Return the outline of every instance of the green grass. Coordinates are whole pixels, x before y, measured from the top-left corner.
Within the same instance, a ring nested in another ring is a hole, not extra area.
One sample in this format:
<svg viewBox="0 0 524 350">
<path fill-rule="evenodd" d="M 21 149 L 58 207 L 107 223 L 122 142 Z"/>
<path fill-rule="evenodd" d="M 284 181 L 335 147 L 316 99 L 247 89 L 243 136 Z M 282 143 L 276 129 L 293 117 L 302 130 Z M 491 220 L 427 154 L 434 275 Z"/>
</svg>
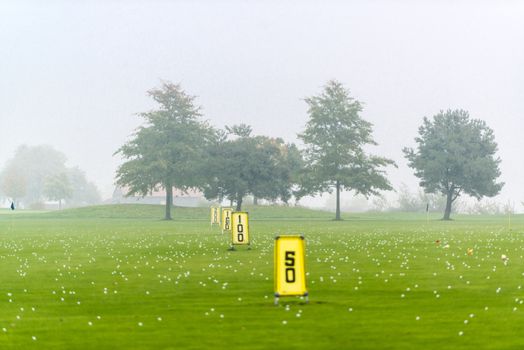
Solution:
<svg viewBox="0 0 524 350">
<path fill-rule="evenodd" d="M 174 208 L 172 222 L 162 221 L 163 207 L 126 205 L 87 208 L 58 212 L 36 213 L 0 211 L 0 349 L 76 349 L 81 348 L 112 349 L 268 349 L 522 349 L 524 345 L 521 329 L 524 322 L 524 216 L 513 216 L 511 232 L 506 217 L 456 216 L 453 222 L 437 221 L 441 214 L 433 214 L 428 224 L 424 214 L 348 214 L 342 222 L 331 221 L 333 214 L 300 208 L 256 207 L 246 208 L 251 214 L 252 250 L 227 251 L 229 238 L 208 224 L 208 208 Z M 306 236 L 308 281 L 311 303 L 305 304 L 298 298 L 282 298 L 280 306 L 273 306 L 273 238 L 275 233 L 302 233 Z M 500 259 L 502 253 L 510 257 L 506 267 Z M 472 257 L 465 254 L 468 248 L 475 249 Z"/>
<path fill-rule="evenodd" d="M 154 205 L 127 204 L 123 205 L 104 205 L 48 212 L 41 218 L 100 218 L 123 219 L 146 219 L 159 220 L 163 218 L 165 211 L 164 206 Z M 270 206 L 266 207 L 260 206 L 245 206 L 242 211 L 248 211 L 252 220 L 269 220 L 278 219 L 283 220 L 310 219 L 330 219 L 334 214 L 324 211 L 318 211 L 310 209 L 298 207 Z M 203 207 L 196 208 L 182 207 L 173 207 L 171 213 L 174 220 L 191 220 L 206 221 L 210 214 L 210 209 Z"/>
</svg>

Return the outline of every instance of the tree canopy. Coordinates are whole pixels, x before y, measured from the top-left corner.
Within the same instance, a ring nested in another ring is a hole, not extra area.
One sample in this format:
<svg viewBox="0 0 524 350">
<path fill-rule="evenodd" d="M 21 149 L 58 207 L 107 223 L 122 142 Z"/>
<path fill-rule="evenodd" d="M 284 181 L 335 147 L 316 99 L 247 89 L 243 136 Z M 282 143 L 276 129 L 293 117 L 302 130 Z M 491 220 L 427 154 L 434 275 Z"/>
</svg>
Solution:
<svg viewBox="0 0 524 350">
<path fill-rule="evenodd" d="M 95 185 L 87 181 L 83 172 L 75 167 L 69 169 L 66 165 L 66 155 L 50 146 L 44 145 L 29 146 L 22 145 L 16 149 L 13 158 L 9 159 L 0 174 L 0 189 L 3 195 L 19 204 L 31 207 L 42 207 L 44 199 L 51 199 L 46 189 L 49 185 L 51 178 L 60 179 L 68 182 L 71 187 L 71 195 L 60 199 L 68 199 L 67 206 L 93 204 L 100 201 L 100 196 Z M 59 185 L 55 180 L 55 185 Z"/>
<path fill-rule="evenodd" d="M 60 174 L 55 174 L 46 178 L 43 190 L 44 195 L 49 199 L 54 201 L 58 201 L 59 205 L 59 209 L 62 209 L 62 200 L 68 199 L 72 197 L 73 193 L 73 189 L 67 174 L 65 173 L 58 173 Z"/>
<path fill-rule="evenodd" d="M 204 193 L 207 199 L 228 199 L 236 202 L 236 210 L 240 210 L 245 196 L 252 195 L 256 198 L 261 198 L 273 200 L 280 199 L 286 203 L 292 197 L 292 186 L 296 181 L 298 169 L 301 165 L 301 156 L 294 144 L 285 144 L 282 139 L 259 136 L 251 136 L 251 128 L 246 125 L 237 125 L 226 128 L 229 137 L 221 140 L 211 147 L 208 153 L 207 168 L 206 173 L 209 174 L 206 184 Z"/>
<path fill-rule="evenodd" d="M 71 186 L 71 195 L 67 201 L 68 206 L 82 206 L 95 204 L 101 202 L 101 196 L 96 185 L 92 182 L 88 181 L 84 172 L 80 168 L 76 167 L 71 167 L 66 170 L 67 178 Z"/>
<path fill-rule="evenodd" d="M 409 162 L 409 166 L 415 170 L 415 174 L 420 180 L 420 185 L 427 193 L 435 193 L 439 192 L 446 196 L 446 206 L 443 219 L 449 221 L 453 202 L 463 193 L 467 194 L 479 199 L 485 196 L 492 197 L 499 193 L 504 184 L 496 181 L 500 174 L 499 166 L 500 158 L 496 156 L 497 148 L 493 131 L 482 120 L 470 119 L 468 112 L 463 110 L 448 110 L 439 113 L 431 119 L 424 117 L 423 122 L 418 131 L 419 136 L 414 139 L 417 144 L 416 149 L 410 148 L 404 148 L 405 155 Z"/>
<path fill-rule="evenodd" d="M 350 92 L 338 81 L 329 81 L 319 95 L 306 98 L 309 117 L 305 130 L 298 136 L 305 144 L 305 154 L 306 166 L 301 178 L 301 188 L 297 193 L 299 197 L 308 194 L 315 194 L 335 190 L 337 195 L 336 202 L 336 220 L 340 220 L 340 190 L 350 190 L 366 196 L 373 194 L 378 194 L 380 190 L 391 190 L 391 186 L 385 175 L 383 167 L 394 164 L 392 160 L 382 157 L 367 154 L 364 150 L 365 145 L 377 145 L 372 136 L 372 124 L 361 118 L 362 104 L 350 96 Z"/>
<path fill-rule="evenodd" d="M 140 126 L 130 140 L 115 152 L 127 160 L 117 170 L 117 184 L 128 188 L 127 195 L 138 194 L 145 196 L 154 189 L 161 188 L 166 191 L 166 204 L 165 219 L 171 220 L 171 207 L 173 200 L 173 187 L 183 191 L 192 188 L 198 188 L 203 182 L 204 173 L 200 172 L 202 159 L 204 159 L 207 145 L 216 137 L 216 132 L 207 123 L 200 120 L 201 115 L 200 108 L 194 104 L 195 97 L 185 93 L 180 85 L 167 82 L 163 82 L 161 87 L 150 90 L 148 94 L 158 105 L 157 109 L 139 114 L 145 121 L 144 125 Z"/>
</svg>

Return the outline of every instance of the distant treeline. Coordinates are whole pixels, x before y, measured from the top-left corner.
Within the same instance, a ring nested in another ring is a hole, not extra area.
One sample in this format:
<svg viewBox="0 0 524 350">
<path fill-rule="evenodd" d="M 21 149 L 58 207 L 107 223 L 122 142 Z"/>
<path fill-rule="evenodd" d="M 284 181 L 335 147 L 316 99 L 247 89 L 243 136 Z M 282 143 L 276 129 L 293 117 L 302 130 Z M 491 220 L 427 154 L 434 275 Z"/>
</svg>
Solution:
<svg viewBox="0 0 524 350">
<path fill-rule="evenodd" d="M 446 197 L 441 194 L 437 194 L 425 193 L 420 187 L 417 191 L 413 192 L 403 183 L 396 191 L 396 198 L 391 200 L 386 199 L 385 196 L 378 196 L 373 199 L 367 211 L 393 212 L 397 211 L 402 212 L 424 212 L 427 210 L 430 212 L 442 212 L 446 206 Z M 515 212 L 514 203 L 501 203 L 488 198 L 484 198 L 480 200 L 467 196 L 464 196 L 455 201 L 453 208 L 453 213 L 474 214 L 506 214 L 509 212 Z"/>
<path fill-rule="evenodd" d="M 145 121 L 135 132 L 130 140 L 116 151 L 125 161 L 117 170 L 117 184 L 129 190 L 128 195 L 145 195 L 162 187 L 166 192 L 165 218 L 170 219 L 174 188 L 185 190 L 192 188 L 200 189 L 208 200 L 228 201 L 240 211 L 245 197 L 252 196 L 257 199 L 279 200 L 287 204 L 292 198 L 296 201 L 307 195 L 318 195 L 326 192 L 335 193 L 335 219 L 340 220 L 341 191 L 349 191 L 367 197 L 392 189 L 385 172 L 387 166 L 397 166 L 392 160 L 365 152 L 365 147 L 377 144 L 372 135 L 372 124 L 361 118 L 362 106 L 339 81 L 329 81 L 318 95 L 306 98 L 308 121 L 298 137 L 304 145 L 302 149 L 281 139 L 267 136 L 253 136 L 251 126 L 243 124 L 217 129 L 202 119 L 201 108 L 195 104 L 195 97 L 187 94 L 178 84 L 163 82 L 160 87 L 150 90 L 147 94 L 158 104 L 156 109 L 138 115 Z M 401 197 L 399 203 L 410 210 L 430 205 L 444 211 L 444 219 L 449 220 L 453 204 L 463 194 L 479 199 L 497 195 L 504 184 L 496 182 L 500 174 L 496 143 L 493 132 L 484 121 L 470 118 L 468 112 L 461 110 L 445 110 L 429 118 L 424 117 L 415 140 L 416 148 L 405 147 L 403 151 L 424 192 L 424 197 L 420 201 Z"/>
<path fill-rule="evenodd" d="M 50 201 L 57 203 L 59 209 L 63 204 L 68 207 L 72 207 L 96 204 L 100 202 L 101 198 L 96 185 L 86 179 L 84 172 L 77 167 L 66 167 L 66 155 L 47 145 L 31 146 L 22 145 L 16 150 L 13 158 L 9 159 L 0 173 L 0 198 L 14 202 L 16 207 L 20 206 L 32 209 L 43 209 L 47 207 L 46 203 Z"/>
</svg>

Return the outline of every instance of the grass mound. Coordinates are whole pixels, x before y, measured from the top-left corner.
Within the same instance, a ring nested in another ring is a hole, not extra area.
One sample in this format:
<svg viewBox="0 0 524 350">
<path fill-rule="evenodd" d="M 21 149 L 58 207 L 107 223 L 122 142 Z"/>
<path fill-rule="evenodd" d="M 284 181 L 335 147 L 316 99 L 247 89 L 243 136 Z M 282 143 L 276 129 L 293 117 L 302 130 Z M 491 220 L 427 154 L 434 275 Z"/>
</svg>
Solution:
<svg viewBox="0 0 524 350">
<path fill-rule="evenodd" d="M 114 205 L 103 205 L 69 209 L 58 211 L 47 212 L 42 214 L 31 213 L 31 215 L 38 215 L 42 217 L 53 218 L 72 218 L 87 219 L 91 218 L 124 219 L 143 219 L 160 220 L 164 217 L 165 209 L 164 205 L 128 204 L 116 204 Z M 328 220 L 332 218 L 333 214 L 328 212 L 298 207 L 272 206 L 246 206 L 242 211 L 248 211 L 252 220 L 268 220 L 283 219 L 294 220 L 303 219 Z M 173 220 L 207 220 L 209 216 L 209 207 L 173 207 L 171 212 Z"/>
</svg>

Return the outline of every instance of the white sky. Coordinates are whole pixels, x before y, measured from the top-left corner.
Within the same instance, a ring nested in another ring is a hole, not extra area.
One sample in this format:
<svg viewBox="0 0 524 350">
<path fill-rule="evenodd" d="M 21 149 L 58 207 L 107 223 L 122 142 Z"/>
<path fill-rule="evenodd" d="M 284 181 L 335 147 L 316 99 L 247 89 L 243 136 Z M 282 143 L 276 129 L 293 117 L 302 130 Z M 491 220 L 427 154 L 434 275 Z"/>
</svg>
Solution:
<svg viewBox="0 0 524 350">
<path fill-rule="evenodd" d="M 296 134 L 302 130 L 307 118 L 304 97 L 318 93 L 328 79 L 338 79 L 351 89 L 353 95 L 366 104 L 363 117 L 375 124 L 375 138 L 380 144 L 373 152 L 396 159 L 400 167 L 389 171 L 391 181 L 396 186 L 403 182 L 413 186 L 418 182 L 403 159 L 401 148 L 412 144 L 423 116 L 431 116 L 441 109 L 460 108 L 468 110 L 472 117 L 484 119 L 494 129 L 502 160 L 502 179 L 507 183 L 499 200 L 524 201 L 524 184 L 520 177 L 524 170 L 521 150 L 524 145 L 524 1 L 512 1 L 217 1 L 0 1 L 0 167 L 20 144 L 50 144 L 67 155 L 70 165 L 79 165 L 108 197 L 112 193 L 115 169 L 121 160 L 111 156 L 141 121 L 135 114 L 153 107 L 144 92 L 159 85 L 161 79 L 181 83 L 188 93 L 196 95 L 207 119 L 216 126 L 244 122 L 252 125 L 256 133 L 282 137 L 289 141 L 296 141 Z"/>
</svg>

